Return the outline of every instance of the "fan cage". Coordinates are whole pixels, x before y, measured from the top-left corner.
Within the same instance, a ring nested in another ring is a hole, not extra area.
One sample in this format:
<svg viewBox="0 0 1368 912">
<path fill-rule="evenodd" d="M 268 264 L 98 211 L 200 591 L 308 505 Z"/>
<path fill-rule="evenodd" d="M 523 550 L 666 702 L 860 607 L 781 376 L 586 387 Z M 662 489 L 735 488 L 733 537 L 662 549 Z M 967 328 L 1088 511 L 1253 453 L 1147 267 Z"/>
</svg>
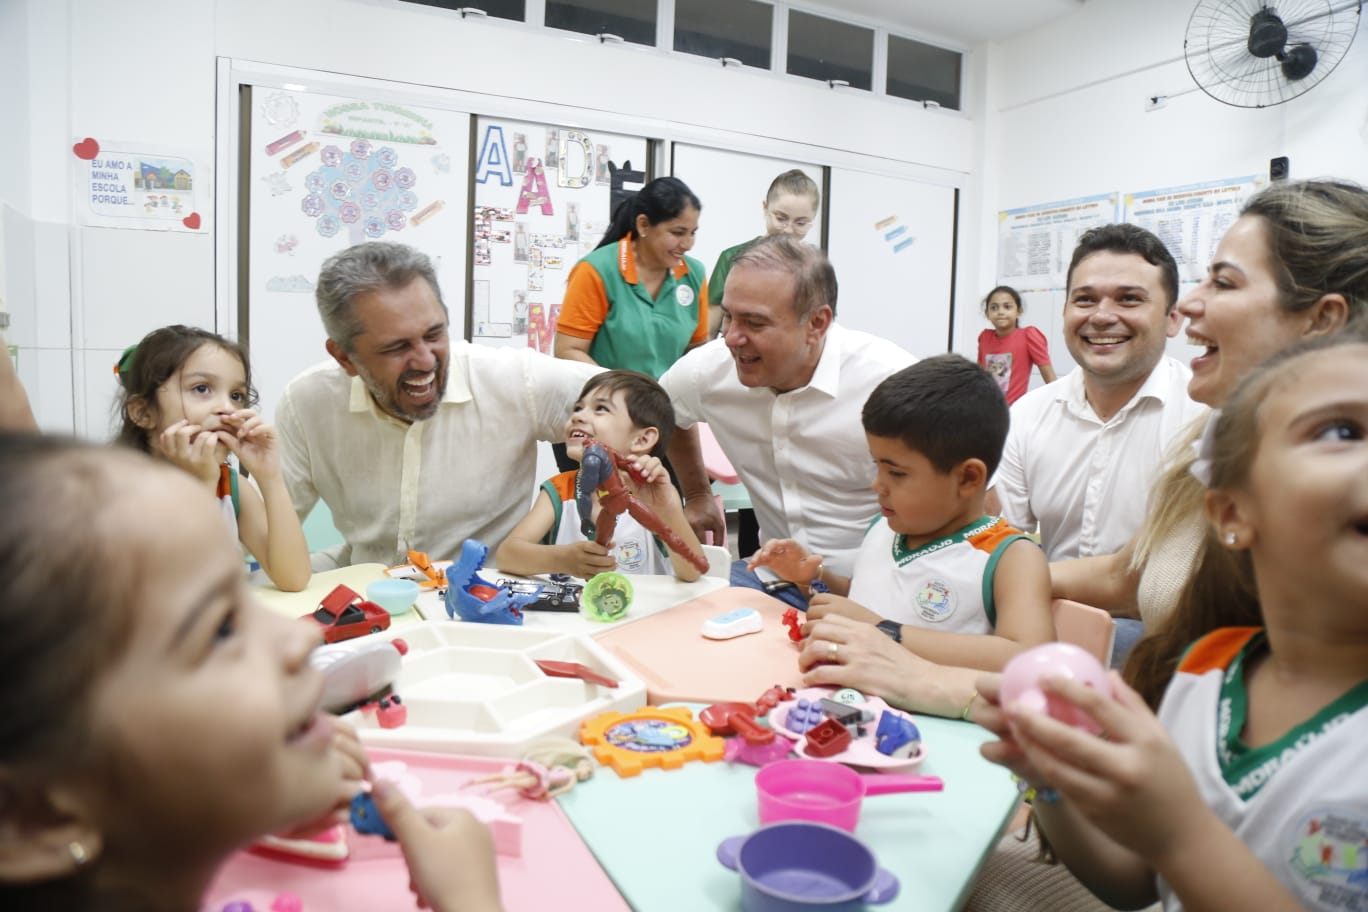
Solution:
<svg viewBox="0 0 1368 912">
<path fill-rule="evenodd" d="M 1288 0 L 1274 4 L 1260 0 L 1199 0 L 1189 21 L 1184 46 L 1187 68 L 1198 87 L 1219 102 L 1237 107 L 1260 108 L 1283 103 L 1306 93 L 1330 75 L 1349 50 L 1358 29 L 1362 0 Z M 1266 57 L 1255 57 L 1250 48 L 1251 23 L 1256 15 L 1271 13 L 1279 18 L 1288 32 L 1282 53 Z M 1306 69 L 1310 59 L 1307 48 L 1314 50 L 1314 63 L 1303 78 L 1289 78 L 1288 70 Z"/>
</svg>

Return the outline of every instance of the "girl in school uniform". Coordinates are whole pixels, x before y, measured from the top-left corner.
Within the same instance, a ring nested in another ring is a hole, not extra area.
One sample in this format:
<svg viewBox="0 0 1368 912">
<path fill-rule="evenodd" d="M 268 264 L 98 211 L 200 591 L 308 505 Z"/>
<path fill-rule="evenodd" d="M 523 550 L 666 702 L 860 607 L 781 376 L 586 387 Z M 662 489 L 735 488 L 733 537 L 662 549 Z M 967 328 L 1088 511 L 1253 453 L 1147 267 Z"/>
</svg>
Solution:
<svg viewBox="0 0 1368 912">
<path fill-rule="evenodd" d="M 254 604 L 229 532 L 192 476 L 127 450 L 100 448 L 29 434 L 0 434 L 0 496 L 7 518 L 0 526 L 0 775 L 0 907 L 10 912 L 195 911 L 223 860 L 266 832 L 301 834 L 336 823 L 369 771 L 356 736 L 320 710 L 321 676 L 307 661 L 318 633 Z M 499 909 L 498 883 L 489 831 L 462 809 L 414 809 L 394 786 L 376 784 L 376 804 L 399 840 L 418 899 L 443 912 Z M 54 554 L 79 554 L 79 562 L 54 560 Z"/>
<path fill-rule="evenodd" d="M 308 548 L 282 476 L 276 431 L 251 408 L 256 399 L 246 353 L 239 345 L 207 331 L 178 324 L 153 331 L 125 352 L 116 368 L 121 388 L 119 407 L 122 418 L 119 442 L 168 461 L 192 475 L 218 496 L 225 519 L 277 588 L 288 591 L 303 590 L 311 576 Z M 236 468 L 227 461 L 230 452 L 256 483 L 243 483 Z"/>
<path fill-rule="evenodd" d="M 978 339 L 978 364 L 994 376 L 1010 405 L 1027 392 L 1032 368 L 1037 366 L 1045 383 L 1052 383 L 1057 378 L 1050 359 L 1047 340 L 1038 328 L 1031 326 L 1021 327 L 1019 322 L 1023 309 L 1020 293 L 1008 286 L 997 286 L 983 300 L 984 313 L 993 327 L 982 331 Z"/>
<path fill-rule="evenodd" d="M 1246 378 L 1228 401 L 1199 459 L 1209 526 L 1196 578 L 1187 596 L 1215 628 L 1188 648 L 1170 682 L 1157 715 L 1114 674 L 1115 700 L 1073 682 L 1051 681 L 1048 691 L 1090 714 L 1106 735 L 1101 739 L 1041 715 L 997 705 L 997 681 L 984 679 L 975 720 L 1003 738 L 983 751 L 1037 787 L 1036 814 L 1056 853 L 1097 895 L 1112 905 L 1132 909 L 1161 897 L 1166 909 L 1344 910 L 1368 903 L 1368 782 L 1362 774 L 1368 723 L 1368 441 L 1368 329 L 1362 325 L 1288 349 Z"/>
</svg>

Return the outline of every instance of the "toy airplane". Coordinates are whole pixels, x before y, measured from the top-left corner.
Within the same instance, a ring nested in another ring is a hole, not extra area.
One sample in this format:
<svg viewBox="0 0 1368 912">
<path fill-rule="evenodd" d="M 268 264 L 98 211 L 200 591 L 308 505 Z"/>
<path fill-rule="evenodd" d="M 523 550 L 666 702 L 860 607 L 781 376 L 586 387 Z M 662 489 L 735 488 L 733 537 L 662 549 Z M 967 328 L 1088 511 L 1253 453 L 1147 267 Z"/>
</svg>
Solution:
<svg viewBox="0 0 1368 912">
<path fill-rule="evenodd" d="M 426 552 L 409 550 L 406 554 L 410 563 L 393 566 L 387 569 L 386 574 L 393 578 L 408 579 L 419 583 L 423 588 L 443 588 L 447 586 L 446 571 L 454 562 L 450 560 L 431 561 Z"/>
</svg>

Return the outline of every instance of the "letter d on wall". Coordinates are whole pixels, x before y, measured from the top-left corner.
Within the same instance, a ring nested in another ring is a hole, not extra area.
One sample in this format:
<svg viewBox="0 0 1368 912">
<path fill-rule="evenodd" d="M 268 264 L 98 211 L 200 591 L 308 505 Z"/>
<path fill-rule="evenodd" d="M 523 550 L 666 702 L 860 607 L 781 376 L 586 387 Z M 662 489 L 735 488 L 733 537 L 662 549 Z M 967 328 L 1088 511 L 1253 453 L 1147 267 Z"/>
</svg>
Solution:
<svg viewBox="0 0 1368 912">
<path fill-rule="evenodd" d="M 576 130 L 567 130 L 562 134 L 559 145 L 559 165 L 557 181 L 558 186 L 565 188 L 582 188 L 589 184 L 592 165 L 592 145 L 588 136 Z M 568 150 L 572 142 L 583 148 L 583 154 L 579 158 L 580 174 L 571 174 L 571 163 Z"/>
</svg>

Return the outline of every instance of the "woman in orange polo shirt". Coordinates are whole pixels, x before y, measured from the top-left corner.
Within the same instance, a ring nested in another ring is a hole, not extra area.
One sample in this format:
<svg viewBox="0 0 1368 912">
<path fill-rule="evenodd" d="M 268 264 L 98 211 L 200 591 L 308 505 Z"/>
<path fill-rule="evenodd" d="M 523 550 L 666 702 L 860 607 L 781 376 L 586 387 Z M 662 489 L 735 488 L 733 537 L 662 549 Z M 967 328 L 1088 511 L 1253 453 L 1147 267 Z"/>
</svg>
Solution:
<svg viewBox="0 0 1368 912">
<path fill-rule="evenodd" d="M 579 261 L 570 273 L 554 339 L 555 357 L 583 361 L 609 368 L 637 370 L 656 379 L 688 349 L 707 340 L 706 273 L 703 263 L 686 255 L 694 243 L 701 205 L 697 197 L 678 178 L 662 177 L 651 181 L 617 208 L 611 225 L 594 251 Z"/>
</svg>

